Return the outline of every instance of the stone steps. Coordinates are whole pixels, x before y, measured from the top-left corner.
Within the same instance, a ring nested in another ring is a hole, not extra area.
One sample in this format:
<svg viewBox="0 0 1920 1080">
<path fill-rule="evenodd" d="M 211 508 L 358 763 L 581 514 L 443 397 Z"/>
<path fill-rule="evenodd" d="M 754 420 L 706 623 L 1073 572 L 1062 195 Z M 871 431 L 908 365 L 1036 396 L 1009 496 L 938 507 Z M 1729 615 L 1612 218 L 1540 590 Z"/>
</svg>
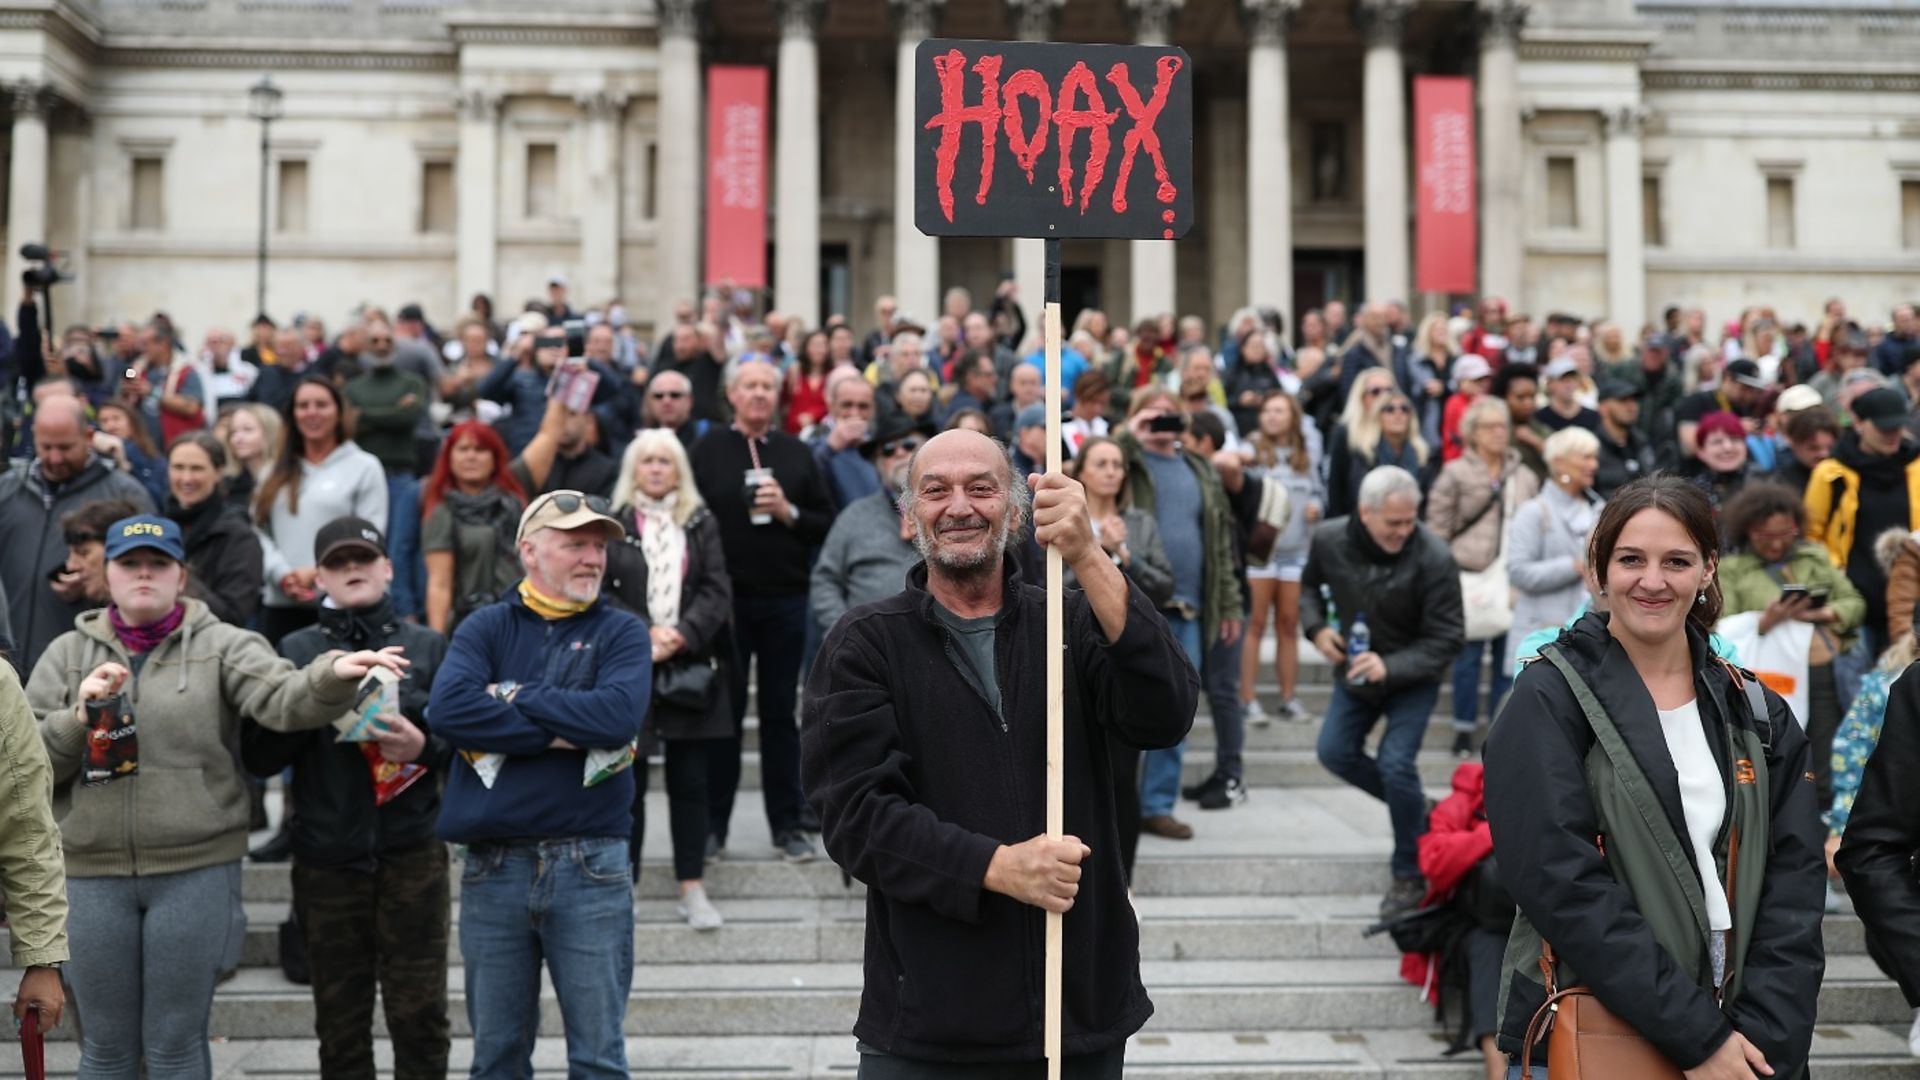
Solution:
<svg viewBox="0 0 1920 1080">
<path fill-rule="evenodd" d="M 1483 1076 L 1476 1055 L 1442 1058 L 1448 1041 L 1437 1033 L 1387 1029 L 1207 1032 L 1149 1030 L 1132 1039 L 1128 1052 L 1127 1077 L 1148 1080 L 1477 1080 Z M 662 1080 L 765 1080 L 769 1077 L 825 1080 L 852 1077 L 858 1060 L 850 1036 L 628 1037 L 628 1063 L 635 1075 Z M 1904 1034 L 1872 1025 L 1822 1025 L 1814 1039 L 1814 1077 L 1865 1080 L 1914 1080 L 1920 1069 L 1905 1053 Z M 317 1080 L 317 1045 L 309 1035 L 282 1040 L 228 1039 L 211 1046 L 217 1077 L 272 1077 L 276 1080 Z M 564 1040 L 552 1036 L 537 1039 L 532 1060 L 539 1080 L 560 1080 L 566 1072 Z M 58 1041 L 47 1048 L 50 1075 L 72 1076 L 77 1063 L 77 1046 Z M 456 1037 L 451 1052 L 452 1075 L 464 1075 L 471 1060 L 472 1041 Z M 0 1053 L 0 1077 L 23 1076 L 17 1054 Z M 391 1076 L 392 1054 L 383 1040 L 375 1045 L 380 1076 Z"/>
</svg>

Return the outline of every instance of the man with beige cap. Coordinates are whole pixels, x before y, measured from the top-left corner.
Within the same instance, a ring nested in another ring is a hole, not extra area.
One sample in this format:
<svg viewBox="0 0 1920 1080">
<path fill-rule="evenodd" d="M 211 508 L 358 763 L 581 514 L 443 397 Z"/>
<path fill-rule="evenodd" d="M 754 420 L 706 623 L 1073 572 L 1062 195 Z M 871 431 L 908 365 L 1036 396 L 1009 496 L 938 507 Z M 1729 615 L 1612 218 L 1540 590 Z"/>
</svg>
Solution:
<svg viewBox="0 0 1920 1080">
<path fill-rule="evenodd" d="M 622 1021 L 632 979 L 633 924 L 628 846 L 633 798 L 632 753 L 651 691 L 651 646 L 644 622 L 609 605 L 600 595 L 608 544 L 625 536 L 602 498 L 562 489 L 536 498 L 521 517 L 516 545 L 526 576 L 508 597 L 469 616 L 457 629 L 433 688 L 429 712 L 436 732 L 460 752 L 448 779 L 437 832 L 444 840 L 468 846 L 462 878 L 459 934 L 476 1078 L 527 1076 L 542 1009 L 540 969 L 544 961 L 565 1029 L 570 1077 L 627 1077 Z"/>
</svg>

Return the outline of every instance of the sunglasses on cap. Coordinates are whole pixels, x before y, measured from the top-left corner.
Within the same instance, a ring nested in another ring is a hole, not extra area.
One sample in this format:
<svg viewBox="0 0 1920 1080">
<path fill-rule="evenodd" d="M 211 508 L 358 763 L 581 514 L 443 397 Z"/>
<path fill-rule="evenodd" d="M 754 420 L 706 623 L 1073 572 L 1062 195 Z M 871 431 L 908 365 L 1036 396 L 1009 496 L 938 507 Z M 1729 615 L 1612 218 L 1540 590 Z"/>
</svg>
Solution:
<svg viewBox="0 0 1920 1080">
<path fill-rule="evenodd" d="M 584 507 L 596 514 L 610 515 L 610 503 L 604 497 L 597 495 L 582 496 L 577 493 L 564 491 L 552 493 L 542 497 L 542 501 L 550 502 L 563 514 L 571 514 Z"/>
<path fill-rule="evenodd" d="M 914 452 L 923 445 L 924 441 L 920 436 L 909 436 L 900 439 L 888 441 L 880 446 L 880 454 L 884 457 L 889 457 L 902 452 Z"/>
</svg>

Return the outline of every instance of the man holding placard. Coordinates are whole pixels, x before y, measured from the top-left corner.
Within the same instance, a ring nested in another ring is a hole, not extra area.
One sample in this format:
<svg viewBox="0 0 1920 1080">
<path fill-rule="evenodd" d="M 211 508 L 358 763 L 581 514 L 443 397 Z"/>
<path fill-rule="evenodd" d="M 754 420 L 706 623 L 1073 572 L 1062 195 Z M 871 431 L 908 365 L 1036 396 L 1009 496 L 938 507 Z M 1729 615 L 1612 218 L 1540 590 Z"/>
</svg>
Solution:
<svg viewBox="0 0 1920 1080">
<path fill-rule="evenodd" d="M 802 734 L 802 777 L 833 860 L 868 885 L 865 986 L 858 1023 L 863 1080 L 1009 1078 L 1044 1075 L 1041 997 L 1043 912 L 1066 912 L 1062 1043 L 1066 1078 L 1119 1078 L 1127 1039 L 1153 1012 L 1139 975 L 1138 929 L 1121 866 L 1106 737 L 1140 749 L 1177 745 L 1192 725 L 1199 678 L 1150 601 L 1129 583 L 1093 538 L 1082 487 L 1056 471 L 1035 478 L 1032 496 L 999 444 L 975 432 L 957 430 L 939 435 L 914 454 L 903 507 L 923 559 L 899 596 L 851 610 L 828 634 L 808 682 Z M 1023 579 L 1006 552 L 1019 541 L 1030 503 L 1037 543 L 1056 550 L 1084 587 L 1066 599 L 1064 663 L 1064 833 L 1056 840 L 1045 835 L 1045 590 Z"/>
</svg>

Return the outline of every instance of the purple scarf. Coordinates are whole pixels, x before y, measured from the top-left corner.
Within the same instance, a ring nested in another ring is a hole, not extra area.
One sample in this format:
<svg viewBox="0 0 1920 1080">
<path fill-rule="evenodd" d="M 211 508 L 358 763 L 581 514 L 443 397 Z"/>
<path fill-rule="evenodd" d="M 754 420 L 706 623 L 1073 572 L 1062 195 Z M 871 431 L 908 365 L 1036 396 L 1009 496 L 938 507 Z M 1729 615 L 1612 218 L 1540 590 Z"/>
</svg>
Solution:
<svg viewBox="0 0 1920 1080">
<path fill-rule="evenodd" d="M 132 654 L 142 654 L 150 651 L 181 625 L 184 619 L 184 605 L 176 603 L 171 612 L 160 620 L 144 626 L 131 626 L 123 620 L 117 607 L 111 604 L 108 609 L 109 622 L 121 644 Z"/>
</svg>

